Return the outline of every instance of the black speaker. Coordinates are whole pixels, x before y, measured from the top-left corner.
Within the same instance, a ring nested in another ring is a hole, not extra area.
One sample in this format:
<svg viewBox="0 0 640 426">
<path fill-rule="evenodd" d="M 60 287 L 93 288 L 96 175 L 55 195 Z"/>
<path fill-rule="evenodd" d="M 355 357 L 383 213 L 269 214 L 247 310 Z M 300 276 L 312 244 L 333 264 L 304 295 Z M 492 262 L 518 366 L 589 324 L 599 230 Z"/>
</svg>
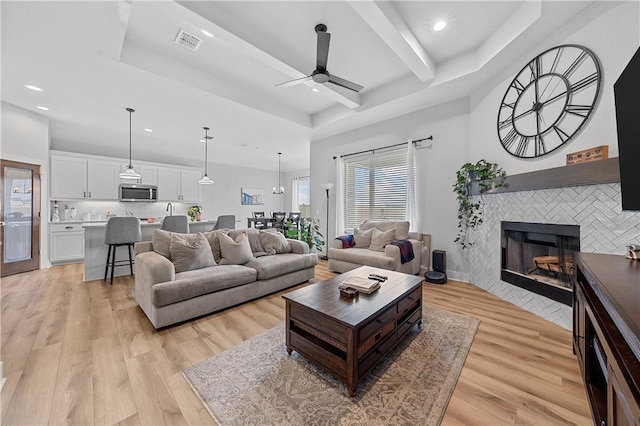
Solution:
<svg viewBox="0 0 640 426">
<path fill-rule="evenodd" d="M 434 250 L 432 253 L 433 270 L 439 272 L 446 273 L 446 251 L 440 250 Z"/>
<path fill-rule="evenodd" d="M 432 259 L 433 271 L 425 272 L 425 280 L 428 282 L 438 284 L 444 284 L 447 282 L 446 269 L 446 251 L 438 250 L 434 250 L 432 253 Z"/>
</svg>

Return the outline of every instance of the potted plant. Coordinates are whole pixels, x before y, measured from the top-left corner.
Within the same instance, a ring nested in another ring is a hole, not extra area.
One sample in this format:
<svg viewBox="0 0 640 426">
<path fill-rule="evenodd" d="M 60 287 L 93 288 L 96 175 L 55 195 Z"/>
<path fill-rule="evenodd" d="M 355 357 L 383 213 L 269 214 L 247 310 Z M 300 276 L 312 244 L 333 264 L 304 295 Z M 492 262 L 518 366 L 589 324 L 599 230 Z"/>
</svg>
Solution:
<svg viewBox="0 0 640 426">
<path fill-rule="evenodd" d="M 201 219 L 201 215 L 202 207 L 199 205 L 193 205 L 188 209 L 187 214 L 190 218 L 191 221 L 200 221 Z"/>
<path fill-rule="evenodd" d="M 300 218 L 297 228 L 293 227 L 293 222 L 289 221 L 285 224 L 286 231 L 285 232 L 286 237 L 302 241 L 308 244 L 310 251 L 321 251 L 325 243 L 323 235 L 320 231 L 320 227 L 318 219 L 308 218 Z"/>
<path fill-rule="evenodd" d="M 465 163 L 456 173 L 456 181 L 453 186 L 458 204 L 458 233 L 454 242 L 460 244 L 463 249 L 471 247 L 474 243 L 469 241 L 469 237 L 468 233 L 469 229 L 474 230 L 483 222 L 483 205 L 482 194 L 490 189 L 504 186 L 504 179 L 507 175 L 502 168 L 499 168 L 497 164 L 482 159 L 475 163 Z M 480 198 L 473 200 L 471 191 L 472 182 L 478 182 Z"/>
</svg>

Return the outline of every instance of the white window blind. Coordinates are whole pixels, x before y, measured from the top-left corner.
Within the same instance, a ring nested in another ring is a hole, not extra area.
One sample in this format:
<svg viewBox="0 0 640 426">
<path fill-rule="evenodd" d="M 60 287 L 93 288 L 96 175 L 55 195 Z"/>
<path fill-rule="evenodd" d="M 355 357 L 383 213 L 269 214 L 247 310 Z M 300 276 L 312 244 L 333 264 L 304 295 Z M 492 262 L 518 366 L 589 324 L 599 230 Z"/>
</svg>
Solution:
<svg viewBox="0 0 640 426">
<path fill-rule="evenodd" d="M 406 149 L 401 149 L 388 152 L 378 153 L 364 157 L 344 158 L 345 168 L 344 214 L 346 228 L 357 228 L 365 220 L 405 220 L 407 176 L 407 156 Z"/>
</svg>

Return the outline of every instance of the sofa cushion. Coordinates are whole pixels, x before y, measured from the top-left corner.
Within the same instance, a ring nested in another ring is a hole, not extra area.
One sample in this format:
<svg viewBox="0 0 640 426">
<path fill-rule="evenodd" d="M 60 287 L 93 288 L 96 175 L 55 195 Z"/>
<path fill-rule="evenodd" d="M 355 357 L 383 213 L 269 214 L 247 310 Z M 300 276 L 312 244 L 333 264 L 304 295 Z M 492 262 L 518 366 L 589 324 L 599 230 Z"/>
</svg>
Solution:
<svg viewBox="0 0 640 426">
<path fill-rule="evenodd" d="M 227 234 L 230 230 L 226 228 L 205 232 L 203 234 L 207 239 L 211 247 L 212 252 L 215 260 L 219 264 L 222 258 L 220 247 L 219 238 L 220 234 Z"/>
<path fill-rule="evenodd" d="M 355 247 L 347 249 L 329 248 L 328 254 L 330 259 L 333 259 L 361 265 L 366 265 L 391 270 L 395 270 L 395 260 L 391 257 L 385 256 L 384 252 L 374 251 Z"/>
<path fill-rule="evenodd" d="M 265 252 L 264 248 L 262 245 L 259 234 L 259 230 L 254 228 L 246 228 L 242 229 L 238 229 L 230 230 L 228 234 L 234 241 L 240 233 L 244 233 L 247 235 L 252 253 L 257 254 L 255 253 L 260 253 Z"/>
<path fill-rule="evenodd" d="M 208 267 L 216 265 L 210 246 L 206 238 L 202 233 L 197 234 L 185 234 L 179 235 L 175 234 L 171 236 L 170 246 L 171 260 L 174 266 L 176 273 Z"/>
<path fill-rule="evenodd" d="M 239 265 L 244 264 L 254 258 L 253 257 L 247 235 L 246 233 L 239 233 L 235 240 L 234 240 L 229 236 L 225 234 L 220 234 L 219 239 L 222 258 L 219 263 L 222 265 Z"/>
<path fill-rule="evenodd" d="M 362 249 L 366 249 L 370 246 L 371 242 L 372 233 L 372 229 L 364 230 L 358 229 L 354 229 L 354 239 L 355 243 L 354 247 L 360 248 Z"/>
<path fill-rule="evenodd" d="M 396 229 L 396 239 L 400 240 L 409 238 L 409 233 L 410 223 L 407 221 L 370 221 L 366 220 L 368 221 L 364 221 L 360 227 L 361 230 L 365 230 L 375 228 L 383 232 L 392 229 Z"/>
<path fill-rule="evenodd" d="M 265 252 L 272 254 L 278 254 L 287 253 L 291 252 L 291 246 L 283 234 L 276 232 L 260 231 L 260 239 Z"/>
<path fill-rule="evenodd" d="M 170 248 L 171 237 L 173 233 L 169 231 L 158 229 L 153 231 L 152 240 L 153 250 L 157 253 L 167 258 L 167 259 L 171 259 Z"/>
<path fill-rule="evenodd" d="M 245 267 L 240 265 L 227 265 L 225 266 L 215 266 L 189 271 L 183 272 L 176 274 L 174 281 L 157 284 L 152 287 L 152 304 L 157 307 L 163 306 L 189 299 L 209 293 L 250 283 L 256 280 L 257 274 L 254 269 Z"/>
<path fill-rule="evenodd" d="M 372 233 L 371 244 L 368 249 L 374 251 L 379 251 L 383 252 L 386 245 L 392 241 L 396 239 L 396 233 L 395 229 L 390 229 L 386 231 L 381 231 L 376 228 L 372 228 Z"/>
<path fill-rule="evenodd" d="M 255 269 L 259 280 L 265 280 L 284 275 L 288 273 L 313 267 L 318 263 L 317 254 L 301 254 L 285 253 L 257 258 L 250 261 L 245 266 Z"/>
</svg>

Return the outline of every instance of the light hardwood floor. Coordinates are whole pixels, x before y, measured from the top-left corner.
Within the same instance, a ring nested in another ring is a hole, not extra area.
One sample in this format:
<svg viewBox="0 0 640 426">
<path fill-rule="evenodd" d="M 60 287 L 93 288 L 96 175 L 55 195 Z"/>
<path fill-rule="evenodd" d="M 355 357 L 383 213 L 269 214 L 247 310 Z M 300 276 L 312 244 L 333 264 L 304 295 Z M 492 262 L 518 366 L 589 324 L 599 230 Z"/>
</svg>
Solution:
<svg viewBox="0 0 640 426">
<path fill-rule="evenodd" d="M 131 297 L 133 277 L 116 278 L 112 287 L 103 281 L 82 282 L 82 264 L 74 264 L 3 278 L 1 284 L 1 352 L 6 382 L 1 392 L 2 424 L 124 424 L 214 424 L 213 420 L 180 374 L 183 369 L 227 349 L 284 321 L 283 292 L 160 331 L 155 330 Z M 471 285 L 450 281 L 446 286 L 423 284 L 424 301 L 428 304 L 477 318 L 481 323 L 443 421 L 443 425 L 509 425 L 592 424 L 576 358 L 572 353 L 570 332 Z M 316 281 L 333 276 L 322 261 L 316 268 Z"/>
</svg>

